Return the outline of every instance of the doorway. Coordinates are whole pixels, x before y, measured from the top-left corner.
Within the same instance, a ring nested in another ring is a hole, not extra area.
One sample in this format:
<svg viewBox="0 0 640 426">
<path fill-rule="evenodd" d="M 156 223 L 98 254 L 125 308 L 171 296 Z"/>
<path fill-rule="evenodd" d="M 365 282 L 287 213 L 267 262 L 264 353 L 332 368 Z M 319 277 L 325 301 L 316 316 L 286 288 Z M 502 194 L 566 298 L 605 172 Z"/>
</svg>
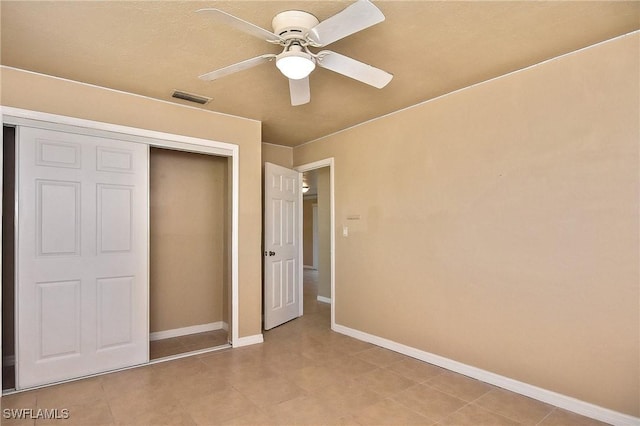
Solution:
<svg viewBox="0 0 640 426">
<path fill-rule="evenodd" d="M 303 173 L 303 188 L 309 188 L 305 193 L 302 207 L 303 227 L 303 263 L 305 267 L 305 276 L 316 283 L 317 289 L 317 301 L 330 304 L 331 308 L 331 328 L 335 323 L 335 228 L 334 173 L 333 158 L 323 160 L 299 166 L 294 169 Z M 314 204 L 316 212 L 314 216 Z"/>
<path fill-rule="evenodd" d="M 331 289 L 330 278 L 331 274 L 330 255 L 330 208 L 329 185 L 329 167 L 323 167 L 318 169 L 311 170 L 303 173 L 303 190 L 307 189 L 303 196 L 303 263 L 306 276 L 313 279 L 317 286 L 317 301 L 331 304 Z"/>
</svg>

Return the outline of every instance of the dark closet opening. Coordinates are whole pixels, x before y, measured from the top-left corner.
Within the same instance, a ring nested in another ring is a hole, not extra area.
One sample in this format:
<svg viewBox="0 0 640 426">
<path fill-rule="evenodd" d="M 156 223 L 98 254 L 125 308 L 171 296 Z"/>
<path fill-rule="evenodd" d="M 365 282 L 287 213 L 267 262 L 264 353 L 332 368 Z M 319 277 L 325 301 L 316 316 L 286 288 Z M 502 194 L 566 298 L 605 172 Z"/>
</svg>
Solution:
<svg viewBox="0 0 640 426">
<path fill-rule="evenodd" d="M 14 255 L 15 241 L 14 237 L 15 205 L 15 142 L 16 128 L 8 126 L 3 126 L 3 157 L 2 204 L 2 326 L 2 390 L 10 390 L 15 388 L 15 311 L 14 307 L 15 283 L 15 270 Z"/>
</svg>

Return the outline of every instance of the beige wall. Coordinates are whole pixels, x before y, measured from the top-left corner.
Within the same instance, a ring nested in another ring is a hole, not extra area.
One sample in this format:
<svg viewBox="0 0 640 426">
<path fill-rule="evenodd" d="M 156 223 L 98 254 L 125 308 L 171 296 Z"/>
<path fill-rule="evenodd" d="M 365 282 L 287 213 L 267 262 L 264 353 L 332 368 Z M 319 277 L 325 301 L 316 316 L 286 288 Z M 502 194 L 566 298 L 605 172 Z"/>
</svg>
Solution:
<svg viewBox="0 0 640 426">
<path fill-rule="evenodd" d="M 49 77 L 9 68 L 1 68 L 2 105 L 128 126 L 237 144 L 240 148 L 239 225 L 239 333 L 241 337 L 255 335 L 261 333 L 261 198 L 261 189 L 259 183 L 261 179 L 261 122 L 206 111 L 69 81 Z"/>
<path fill-rule="evenodd" d="M 292 168 L 293 164 L 293 148 L 283 146 L 266 143 L 262 143 L 262 163 L 267 162 L 289 168 Z"/>
<path fill-rule="evenodd" d="M 336 323 L 633 416 L 640 416 L 639 223 L 638 139 L 639 135 L 639 37 L 635 33 L 423 104 L 294 149 L 294 164 L 303 164 L 329 157 L 335 157 L 336 201 Z M 340 231 L 348 215 L 362 215 L 358 225 L 345 239 Z"/>
<path fill-rule="evenodd" d="M 227 274 L 227 258 L 228 248 L 225 237 L 225 231 L 228 207 L 227 202 L 227 159 L 215 156 L 152 148 L 150 155 L 150 331 L 154 332 L 230 320 L 223 316 L 223 307 L 229 302 L 224 299 Z"/>
<path fill-rule="evenodd" d="M 303 201 L 303 266 L 314 266 L 313 261 L 313 205 L 317 203 L 317 198 L 305 199 Z"/>
</svg>

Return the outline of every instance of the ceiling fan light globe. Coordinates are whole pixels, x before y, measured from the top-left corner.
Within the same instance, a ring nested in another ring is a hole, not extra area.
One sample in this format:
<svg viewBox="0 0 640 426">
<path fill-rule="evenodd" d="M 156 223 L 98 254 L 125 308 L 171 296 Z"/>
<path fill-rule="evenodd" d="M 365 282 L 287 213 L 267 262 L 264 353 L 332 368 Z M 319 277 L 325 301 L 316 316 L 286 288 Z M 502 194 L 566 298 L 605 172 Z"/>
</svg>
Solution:
<svg viewBox="0 0 640 426">
<path fill-rule="evenodd" d="M 303 53 L 301 54 L 285 54 L 279 55 L 279 56 L 276 60 L 276 65 L 283 75 L 290 79 L 297 80 L 305 78 L 315 69 L 315 63 L 311 57 Z"/>
</svg>

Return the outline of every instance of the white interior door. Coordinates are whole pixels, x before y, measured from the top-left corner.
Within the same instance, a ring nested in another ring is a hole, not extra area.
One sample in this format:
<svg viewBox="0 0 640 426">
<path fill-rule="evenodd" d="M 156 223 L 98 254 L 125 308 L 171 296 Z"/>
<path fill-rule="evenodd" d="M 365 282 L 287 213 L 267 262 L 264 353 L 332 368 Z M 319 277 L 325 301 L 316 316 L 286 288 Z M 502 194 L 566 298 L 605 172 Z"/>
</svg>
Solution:
<svg viewBox="0 0 640 426">
<path fill-rule="evenodd" d="M 301 173 L 270 163 L 265 163 L 265 213 L 264 242 L 264 328 L 267 330 L 302 315 L 302 265 L 301 261 L 302 233 L 300 207 L 302 202 L 301 181 Z"/>
<path fill-rule="evenodd" d="M 21 389 L 137 364 L 148 362 L 148 145 L 116 140 L 19 126 L 17 154 L 18 183 L 17 312 L 17 388 Z"/>
</svg>

